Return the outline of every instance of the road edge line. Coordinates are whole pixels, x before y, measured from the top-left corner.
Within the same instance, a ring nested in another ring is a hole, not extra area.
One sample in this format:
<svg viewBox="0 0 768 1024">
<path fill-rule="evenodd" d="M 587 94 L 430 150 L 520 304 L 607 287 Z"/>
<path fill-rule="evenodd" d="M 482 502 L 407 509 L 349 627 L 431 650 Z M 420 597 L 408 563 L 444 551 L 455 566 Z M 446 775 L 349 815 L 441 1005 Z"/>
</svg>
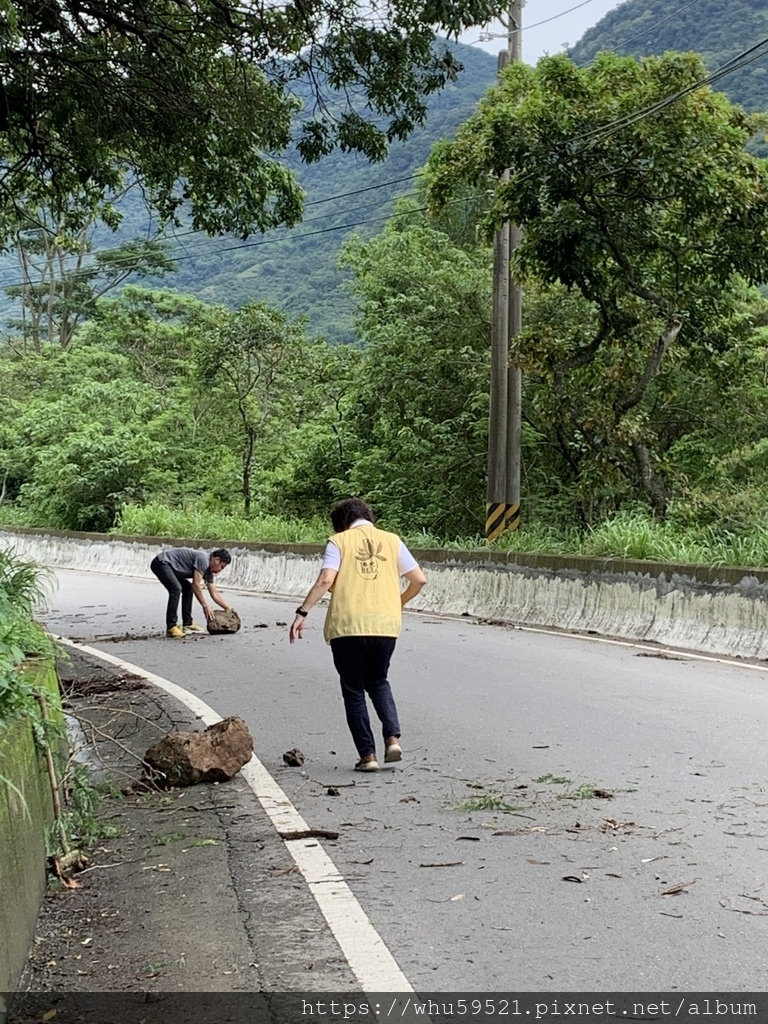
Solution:
<svg viewBox="0 0 768 1024">
<path fill-rule="evenodd" d="M 346 960 L 364 992 L 396 992 L 413 993 L 413 989 L 388 948 L 330 857 L 317 840 L 282 840 L 305 880 Z M 248 784 L 278 833 L 289 831 L 307 831 L 309 827 L 279 785 L 254 753 L 240 773 Z M 55 640 L 63 645 L 83 652 L 117 668 L 143 679 L 178 700 L 208 727 L 222 720 L 221 716 L 205 702 L 177 684 L 105 652 L 60 636 L 54 636 Z"/>
</svg>

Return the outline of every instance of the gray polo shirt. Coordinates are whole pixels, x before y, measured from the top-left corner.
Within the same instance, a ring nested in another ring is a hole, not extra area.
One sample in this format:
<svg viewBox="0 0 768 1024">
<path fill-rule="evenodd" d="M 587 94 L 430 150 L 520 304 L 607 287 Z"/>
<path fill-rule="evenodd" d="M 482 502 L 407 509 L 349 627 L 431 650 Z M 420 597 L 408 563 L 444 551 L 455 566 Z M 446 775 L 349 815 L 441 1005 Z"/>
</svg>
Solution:
<svg viewBox="0 0 768 1024">
<path fill-rule="evenodd" d="M 199 571 L 203 576 L 206 582 L 210 582 L 212 575 L 209 571 L 209 565 L 210 561 L 208 553 L 202 550 L 184 547 L 180 548 L 170 548 L 163 551 L 159 554 L 159 560 L 168 563 L 174 571 L 185 578 L 192 578 L 195 570 Z"/>
</svg>

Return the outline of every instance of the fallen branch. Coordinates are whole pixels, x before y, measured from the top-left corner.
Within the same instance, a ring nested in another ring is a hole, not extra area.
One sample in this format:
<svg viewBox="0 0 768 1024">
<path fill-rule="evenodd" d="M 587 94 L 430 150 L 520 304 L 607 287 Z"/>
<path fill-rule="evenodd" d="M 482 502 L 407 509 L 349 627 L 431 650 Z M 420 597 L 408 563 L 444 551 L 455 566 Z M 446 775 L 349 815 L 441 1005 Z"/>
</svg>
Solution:
<svg viewBox="0 0 768 1024">
<path fill-rule="evenodd" d="M 313 838 L 338 839 L 340 834 L 334 831 L 319 829 L 309 829 L 305 830 L 278 831 L 278 833 L 283 840 L 289 841 Z"/>
</svg>

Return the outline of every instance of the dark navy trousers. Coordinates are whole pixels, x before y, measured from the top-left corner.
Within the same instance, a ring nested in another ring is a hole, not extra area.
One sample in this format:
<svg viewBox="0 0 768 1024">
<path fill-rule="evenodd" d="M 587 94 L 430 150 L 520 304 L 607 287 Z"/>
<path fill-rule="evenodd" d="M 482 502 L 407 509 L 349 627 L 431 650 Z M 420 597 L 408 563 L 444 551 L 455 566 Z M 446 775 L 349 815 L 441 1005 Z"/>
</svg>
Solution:
<svg viewBox="0 0 768 1024">
<path fill-rule="evenodd" d="M 371 728 L 366 699 L 367 694 L 381 723 L 384 739 L 400 736 L 400 728 L 396 706 L 387 676 L 390 662 L 396 643 L 396 637 L 370 636 L 349 636 L 330 640 L 335 668 L 339 674 L 348 725 L 359 756 L 363 758 L 376 752 L 375 742 Z"/>
</svg>

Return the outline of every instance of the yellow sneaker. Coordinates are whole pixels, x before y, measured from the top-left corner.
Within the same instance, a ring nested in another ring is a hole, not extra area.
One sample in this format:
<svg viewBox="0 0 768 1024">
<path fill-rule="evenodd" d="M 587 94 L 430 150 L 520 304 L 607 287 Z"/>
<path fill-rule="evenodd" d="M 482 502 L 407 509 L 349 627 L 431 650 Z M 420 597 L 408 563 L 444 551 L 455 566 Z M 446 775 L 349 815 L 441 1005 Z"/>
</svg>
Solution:
<svg viewBox="0 0 768 1024">
<path fill-rule="evenodd" d="M 170 638 L 184 638 L 184 632 L 178 625 L 174 625 L 166 630 L 166 636 Z"/>
<path fill-rule="evenodd" d="M 183 631 L 185 635 L 191 633 L 200 633 L 204 632 L 203 628 L 195 623 L 194 622 L 183 625 Z"/>
</svg>

